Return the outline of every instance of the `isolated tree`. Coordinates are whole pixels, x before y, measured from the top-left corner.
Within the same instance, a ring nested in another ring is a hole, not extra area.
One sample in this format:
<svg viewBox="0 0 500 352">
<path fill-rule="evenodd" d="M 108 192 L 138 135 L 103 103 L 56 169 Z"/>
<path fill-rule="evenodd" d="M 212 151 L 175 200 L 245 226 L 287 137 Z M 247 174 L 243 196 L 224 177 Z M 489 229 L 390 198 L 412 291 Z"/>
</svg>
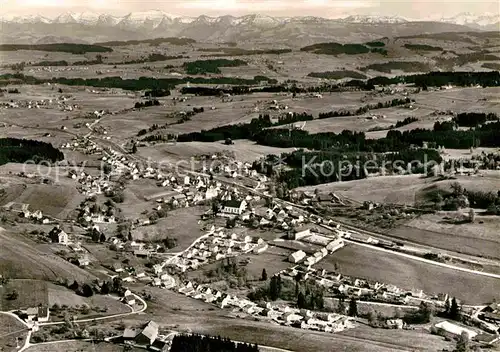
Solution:
<svg viewBox="0 0 500 352">
<path fill-rule="evenodd" d="M 267 273 L 265 268 L 263 268 L 261 276 L 261 281 L 266 281 L 267 279 Z"/>
<path fill-rule="evenodd" d="M 303 293 L 301 292 L 299 292 L 297 298 L 297 307 L 301 309 L 304 308 L 306 308 L 306 299 Z"/>
<path fill-rule="evenodd" d="M 78 290 L 79 286 L 78 282 L 75 280 L 68 288 L 74 291 Z"/>
<path fill-rule="evenodd" d="M 109 282 L 108 281 L 104 281 L 101 287 L 100 293 L 104 295 L 109 294 L 111 290 L 111 286 Z"/>
<path fill-rule="evenodd" d="M 346 310 L 345 302 L 343 297 L 340 297 L 338 302 L 337 309 L 337 313 L 341 314 L 345 314 Z"/>
<path fill-rule="evenodd" d="M 467 332 L 465 331 L 464 330 L 458 338 L 454 352 L 468 352 L 470 351 L 469 340 L 469 336 Z"/>
<path fill-rule="evenodd" d="M 475 221 L 475 212 L 473 208 L 471 208 L 469 212 L 469 221 L 472 223 L 476 222 Z"/>
<path fill-rule="evenodd" d="M 81 294 L 85 297 L 89 297 L 93 296 L 94 293 L 92 287 L 88 284 L 84 284 L 82 287 Z"/>
<path fill-rule="evenodd" d="M 104 242 L 106 241 L 106 237 L 102 232 L 99 239 L 100 242 Z"/>
<path fill-rule="evenodd" d="M 220 205 L 219 201 L 215 199 L 211 203 L 211 207 L 212 213 L 214 217 L 219 213 L 220 209 Z"/>
<path fill-rule="evenodd" d="M 449 315 L 450 313 L 450 300 L 448 299 L 447 298 L 445 302 L 444 311 L 445 315 Z"/>
<path fill-rule="evenodd" d="M 355 298 L 352 298 L 349 303 L 349 307 L 348 314 L 350 316 L 355 317 L 358 315 L 357 308 L 357 303 Z"/>
<path fill-rule="evenodd" d="M 164 246 L 168 249 L 174 248 L 177 244 L 177 243 L 176 239 L 169 236 L 163 240 L 163 242 Z"/>
<path fill-rule="evenodd" d="M 370 308 L 367 314 L 367 319 L 369 323 L 373 325 L 376 322 L 377 318 L 375 313 L 373 309 L 371 308 Z"/>
<path fill-rule="evenodd" d="M 132 147 L 132 152 L 131 150 L 132 154 L 136 154 L 137 152 L 137 146 L 135 142 Z"/>
<path fill-rule="evenodd" d="M 16 300 L 19 296 L 18 292 L 16 291 L 18 290 L 14 290 L 8 294 L 7 297 L 8 300 Z"/>
<path fill-rule="evenodd" d="M 395 319 L 399 319 L 403 316 L 402 312 L 400 308 L 396 308 L 394 311 L 394 317 Z"/>
<path fill-rule="evenodd" d="M 269 295 L 271 300 L 273 301 L 278 299 L 279 298 L 280 288 L 279 289 L 280 283 L 277 276 L 273 276 L 270 281 L 269 288 Z"/>
<path fill-rule="evenodd" d="M 458 319 L 459 315 L 459 309 L 458 304 L 454 296 L 452 300 L 451 299 L 451 304 L 449 312 L 449 316 L 450 318 L 455 320 Z"/>
<path fill-rule="evenodd" d="M 236 225 L 236 218 L 228 218 L 226 221 L 226 228 L 234 228 Z"/>
</svg>

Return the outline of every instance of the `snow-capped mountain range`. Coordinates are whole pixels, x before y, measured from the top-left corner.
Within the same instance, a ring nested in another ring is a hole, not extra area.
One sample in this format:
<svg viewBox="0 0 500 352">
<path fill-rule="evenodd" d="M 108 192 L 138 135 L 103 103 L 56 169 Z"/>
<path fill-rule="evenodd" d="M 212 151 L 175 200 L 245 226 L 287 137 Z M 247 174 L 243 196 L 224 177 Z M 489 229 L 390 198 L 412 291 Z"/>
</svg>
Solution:
<svg viewBox="0 0 500 352">
<path fill-rule="evenodd" d="M 0 15 L 0 27 L 2 32 L 1 43 L 21 43 L 25 44 L 55 42 L 103 42 L 117 40 L 136 40 L 163 37 L 187 37 L 199 41 L 226 42 L 244 42 L 281 43 L 287 45 L 307 45 L 314 42 L 335 40 L 348 42 L 370 40 L 383 37 L 406 36 L 427 33 L 456 32 L 466 32 L 476 30 L 498 31 L 500 27 L 498 16 L 486 15 L 476 16 L 469 14 L 458 15 L 452 18 L 415 20 L 394 16 L 370 16 L 352 15 L 341 18 L 329 19 L 318 17 L 276 17 L 257 14 L 252 14 L 238 17 L 228 15 L 216 17 L 203 16 L 193 17 L 183 17 L 160 11 L 132 12 L 122 16 L 90 12 L 74 13 L 65 13 L 53 18 L 48 18 L 41 16 L 24 16 Z"/>
<path fill-rule="evenodd" d="M 178 23 L 188 24 L 195 22 L 211 24 L 218 23 L 224 23 L 228 25 L 234 25 L 251 24 L 263 26 L 273 26 L 297 20 L 303 21 L 308 19 L 314 21 L 321 18 L 311 17 L 299 17 L 295 18 L 275 17 L 260 15 L 248 15 L 240 17 L 227 16 L 209 17 L 204 15 L 197 17 L 184 17 L 157 10 L 134 12 L 120 17 L 107 14 L 102 14 L 91 12 L 72 13 L 68 12 L 51 19 L 41 16 L 18 16 L 0 15 L 0 21 L 16 23 L 38 23 L 81 24 L 95 26 L 116 26 L 129 29 L 147 28 L 152 29 L 169 24 Z M 374 24 L 380 24 L 403 23 L 421 21 L 431 21 L 470 26 L 474 28 L 489 27 L 497 25 L 497 29 L 500 30 L 500 14 L 484 14 L 480 15 L 468 13 L 462 13 L 452 17 L 433 19 L 426 19 L 414 20 L 396 16 L 353 15 L 342 18 L 332 19 L 335 21 L 349 23 Z"/>
</svg>

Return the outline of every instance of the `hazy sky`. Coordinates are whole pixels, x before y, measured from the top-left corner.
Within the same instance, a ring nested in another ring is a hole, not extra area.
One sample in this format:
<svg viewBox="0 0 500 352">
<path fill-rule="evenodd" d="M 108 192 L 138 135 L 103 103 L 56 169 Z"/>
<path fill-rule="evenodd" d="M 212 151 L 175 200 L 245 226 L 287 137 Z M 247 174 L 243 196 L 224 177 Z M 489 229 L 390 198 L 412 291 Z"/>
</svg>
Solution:
<svg viewBox="0 0 500 352">
<path fill-rule="evenodd" d="M 177 15 L 184 15 L 191 16 L 203 14 L 212 15 L 222 15 L 226 14 L 239 15 L 251 13 L 258 13 L 276 16 L 310 16 L 333 17 L 354 14 L 397 15 L 414 19 L 447 16 L 452 16 L 458 13 L 463 12 L 498 14 L 500 10 L 499 1 L 483 0 L 346 0 L 183 0 L 163 0 L 159 1 L 145 0 L 0 0 L 0 11 L 1 15 L 12 14 L 39 14 L 50 17 L 69 11 L 76 12 L 86 11 L 97 12 L 104 12 L 119 15 L 137 11 L 158 10 Z"/>
</svg>

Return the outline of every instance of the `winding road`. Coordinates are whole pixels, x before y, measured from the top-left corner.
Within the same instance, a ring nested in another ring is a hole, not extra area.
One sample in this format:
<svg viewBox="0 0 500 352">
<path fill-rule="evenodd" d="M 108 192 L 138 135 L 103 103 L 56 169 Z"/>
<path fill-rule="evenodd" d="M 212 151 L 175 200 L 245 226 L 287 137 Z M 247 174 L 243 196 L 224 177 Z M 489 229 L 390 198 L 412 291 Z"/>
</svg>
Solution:
<svg viewBox="0 0 500 352">
<path fill-rule="evenodd" d="M 0 312 L 0 314 L 7 315 L 15 319 L 24 325 L 28 331 L 25 342 L 18 352 L 24 351 L 30 347 L 39 344 L 35 344 L 29 343 L 33 332 L 35 332 L 39 327 L 50 326 L 65 324 L 65 321 L 49 322 L 43 322 L 35 325 L 33 322 L 27 322 L 21 319 L 15 314 L 11 312 Z M 127 316 L 143 313 L 148 307 L 146 301 L 136 294 L 131 293 L 137 300 L 141 302 L 141 308 L 138 310 L 133 310 L 132 312 L 116 314 L 102 317 L 87 319 L 82 319 L 72 320 L 72 322 L 77 323 L 85 323 L 126 317 Z M 40 344 L 58 343 L 62 342 L 73 341 L 75 340 L 67 340 L 63 341 L 53 341 Z M 81 339 L 77 341 L 82 341 Z"/>
</svg>

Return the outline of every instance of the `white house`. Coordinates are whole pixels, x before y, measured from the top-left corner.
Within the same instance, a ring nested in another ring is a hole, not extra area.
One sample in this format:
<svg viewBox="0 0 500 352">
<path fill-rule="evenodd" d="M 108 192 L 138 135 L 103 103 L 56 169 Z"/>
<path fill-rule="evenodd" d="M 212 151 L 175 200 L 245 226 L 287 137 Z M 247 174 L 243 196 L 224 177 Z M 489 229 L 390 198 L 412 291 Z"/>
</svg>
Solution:
<svg viewBox="0 0 500 352">
<path fill-rule="evenodd" d="M 242 214 L 242 213 L 245 209 L 247 205 L 246 201 L 244 200 L 239 201 L 233 200 L 225 201 L 222 211 L 220 215 L 222 216 L 229 217 L 238 216 Z"/>
<path fill-rule="evenodd" d="M 52 242 L 67 245 L 69 241 L 69 239 L 68 234 L 62 230 L 59 226 L 55 226 L 49 233 L 49 236 Z"/>
<path fill-rule="evenodd" d="M 289 261 L 293 263 L 297 263 L 304 259 L 306 257 L 306 253 L 304 251 L 300 250 L 290 254 L 290 256 L 288 258 Z"/>
<path fill-rule="evenodd" d="M 136 303 L 135 296 L 134 296 L 130 294 L 128 295 L 127 295 L 123 298 L 123 302 L 128 305 L 134 305 Z"/>
</svg>

